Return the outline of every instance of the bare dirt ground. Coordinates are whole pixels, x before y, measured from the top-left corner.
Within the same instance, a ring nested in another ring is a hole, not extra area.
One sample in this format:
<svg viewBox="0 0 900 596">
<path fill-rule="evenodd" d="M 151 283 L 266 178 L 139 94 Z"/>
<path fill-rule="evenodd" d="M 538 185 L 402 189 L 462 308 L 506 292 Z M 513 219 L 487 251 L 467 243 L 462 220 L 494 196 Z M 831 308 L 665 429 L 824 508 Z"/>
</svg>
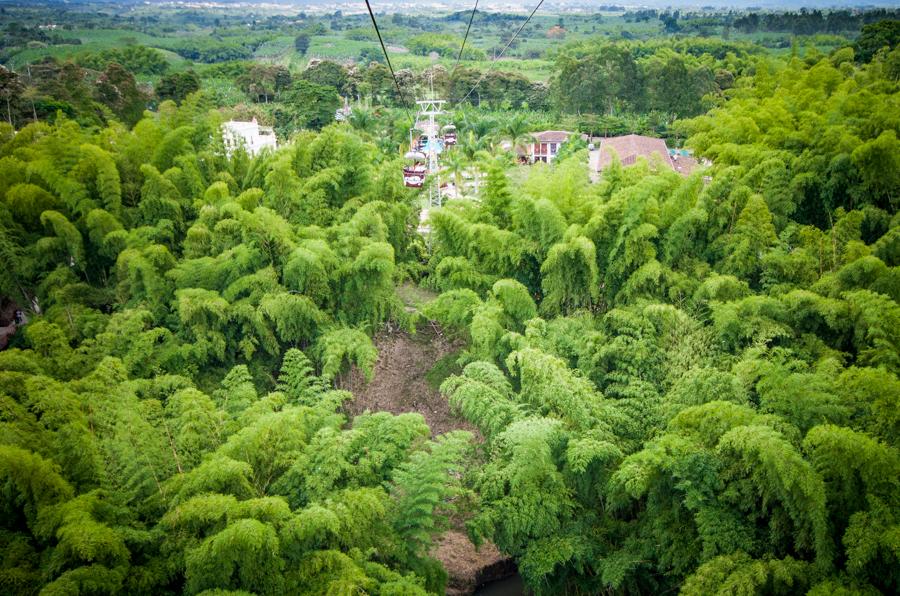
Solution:
<svg viewBox="0 0 900 596">
<path fill-rule="evenodd" d="M 446 399 L 425 378 L 439 360 L 457 352 L 463 347 L 463 343 L 448 337 L 436 326 L 425 322 L 414 335 L 398 330 L 381 332 L 373 338 L 379 353 L 371 382 L 367 383 L 362 373 L 354 368 L 342 381 L 342 388 L 352 391 L 354 399 L 344 405 L 351 418 L 366 411 L 386 411 L 394 413 L 417 412 L 423 415 L 434 436 L 459 428 L 474 433 L 476 442 L 483 440 L 476 429 L 461 417 L 453 413 Z M 477 549 L 461 528 L 457 527 L 448 531 L 435 542 L 431 555 L 443 563 L 449 574 L 447 594 L 457 596 L 471 594 L 481 584 L 508 576 L 515 572 L 514 564 L 489 541 Z M 427 291 L 405 285 L 399 293 L 411 310 L 432 297 Z"/>
<path fill-rule="evenodd" d="M 492 543 L 486 542 L 477 550 L 464 533 L 454 530 L 445 533 L 437 542 L 432 550 L 431 555 L 442 562 L 450 576 L 446 591 L 447 596 L 461 596 L 472 594 L 478 586 L 488 582 L 498 580 L 513 574 L 516 570 L 511 560 L 500 552 Z"/>
<path fill-rule="evenodd" d="M 403 331 L 381 332 L 373 338 L 379 351 L 372 381 L 368 384 L 360 371 L 352 369 L 343 387 L 353 393 L 354 399 L 346 404 L 349 416 L 355 416 L 366 411 L 386 411 L 396 414 L 407 412 L 417 412 L 423 415 L 434 436 L 455 429 L 463 429 L 476 432 L 473 426 L 452 412 L 446 399 L 434 388 L 429 385 L 426 376 L 438 360 L 459 350 L 462 343 L 447 338 L 436 326 L 426 323 L 413 336 Z"/>
</svg>

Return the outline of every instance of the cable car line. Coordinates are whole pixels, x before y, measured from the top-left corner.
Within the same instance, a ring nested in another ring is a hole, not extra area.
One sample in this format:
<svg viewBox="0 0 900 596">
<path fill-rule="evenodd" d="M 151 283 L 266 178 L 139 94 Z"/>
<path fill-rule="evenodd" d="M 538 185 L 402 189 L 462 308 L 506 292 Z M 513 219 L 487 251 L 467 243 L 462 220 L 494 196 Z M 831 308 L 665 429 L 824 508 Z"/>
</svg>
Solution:
<svg viewBox="0 0 900 596">
<path fill-rule="evenodd" d="M 517 30 L 503 49 L 492 61 L 487 69 L 479 78 L 474 85 L 469 91 L 458 103 L 464 102 L 475 90 L 484 79 L 493 69 L 496 64 L 515 40 L 520 32 L 521 32 L 544 2 L 544 0 L 540 0 L 536 6 L 522 25 Z"/>
<path fill-rule="evenodd" d="M 404 186 L 418 188 L 425 186 L 426 178 L 434 177 L 429 187 L 428 197 L 429 205 L 441 206 L 441 191 L 439 177 L 438 155 L 441 151 L 445 142 L 450 145 L 456 143 L 455 127 L 449 125 L 439 130 L 435 117 L 444 113 L 441 108 L 445 101 L 434 98 L 433 87 L 433 70 L 432 74 L 432 90 L 430 98 L 415 103 L 420 106 L 415 119 L 411 115 L 408 102 L 393 68 L 370 2 L 366 0 L 365 3 L 393 80 L 408 117 L 413 121 L 410 140 L 410 150 L 404 157 L 413 161 L 412 165 L 403 168 Z M 426 146 L 427 156 L 412 143 L 412 132 L 418 125 L 419 115 L 428 116 Z M 476 0 L 463 42 L 456 62 L 461 58 L 478 3 Z M 443 133 L 443 138 L 438 139 L 439 133 Z M 428 159 L 427 164 L 421 162 Z"/>
<path fill-rule="evenodd" d="M 464 38 L 455 63 L 452 70 L 455 71 L 456 67 L 457 68 L 464 50 L 466 43 L 476 12 L 477 12 L 478 0 L 475 0 L 475 4 L 468 23 Z"/>
<path fill-rule="evenodd" d="M 412 116 L 409 110 L 409 104 L 401 88 L 398 80 L 391 63 L 384 43 L 375 17 L 369 2 L 369 0 L 365 0 L 366 5 L 374 28 L 376 32 L 379 41 L 389 69 L 392 76 L 400 98 L 404 105 L 408 118 L 412 119 Z"/>
</svg>

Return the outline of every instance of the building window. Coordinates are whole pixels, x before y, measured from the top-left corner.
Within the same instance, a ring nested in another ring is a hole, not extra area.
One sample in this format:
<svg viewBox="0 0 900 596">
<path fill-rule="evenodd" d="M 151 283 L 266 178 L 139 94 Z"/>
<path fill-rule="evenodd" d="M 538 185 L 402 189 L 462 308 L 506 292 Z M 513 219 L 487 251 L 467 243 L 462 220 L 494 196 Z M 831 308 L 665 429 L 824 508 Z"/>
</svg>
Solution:
<svg viewBox="0 0 900 596">
<path fill-rule="evenodd" d="M 550 154 L 551 154 L 555 155 L 557 151 L 557 143 L 550 143 Z"/>
</svg>

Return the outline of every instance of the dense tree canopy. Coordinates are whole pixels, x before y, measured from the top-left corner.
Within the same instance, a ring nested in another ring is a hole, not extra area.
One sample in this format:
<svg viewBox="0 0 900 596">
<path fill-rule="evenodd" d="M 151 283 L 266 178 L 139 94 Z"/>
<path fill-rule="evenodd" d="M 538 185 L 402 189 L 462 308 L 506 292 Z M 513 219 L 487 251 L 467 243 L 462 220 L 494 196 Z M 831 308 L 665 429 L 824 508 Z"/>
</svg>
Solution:
<svg viewBox="0 0 900 596">
<path fill-rule="evenodd" d="M 749 43 L 695 38 L 658 42 L 593 39 L 560 48 L 549 86 L 517 73 L 467 66 L 396 71 L 409 90 L 432 84 L 457 102 L 481 79 L 482 84 L 453 115 L 460 142 L 440 158 L 457 196 L 435 207 L 404 185 L 400 174 L 410 126 L 387 66 L 312 59 L 303 68 L 246 59 L 270 46 L 305 53 L 312 42 L 345 26 L 338 13 L 278 37 L 261 22 L 215 26 L 216 37 L 181 38 L 170 50 L 213 66 L 170 68 L 172 55 L 138 45 L 31 63 L 27 73 L 0 68 L 0 314 L 4 319 L 0 372 L 0 592 L 15 594 L 445 594 L 448 576 L 433 547 L 448 527 L 500 548 L 534 594 L 863 594 L 900 592 L 900 58 L 894 23 L 866 24 L 859 38 L 826 54 L 812 48 L 776 57 Z M 463 429 L 434 434 L 421 411 L 362 411 L 347 388 L 372 380 L 385 362 L 382 337 L 425 329 L 450 336 L 454 352 L 425 375 Z M 561 121 L 590 130 L 673 132 L 702 162 L 686 176 L 657 160 L 613 163 L 591 178 L 585 141 L 568 141 L 553 163 L 514 167 L 514 150 Z M 279 148 L 256 155 L 225 149 L 222 121 L 251 112 L 277 127 Z M 864 17 L 804 13 L 734 24 L 752 31 L 864 25 Z M 431 30 L 428 17 L 407 44 L 414 53 L 448 53 L 458 39 Z M 641 11 L 627 17 L 678 32 L 691 26 L 681 13 Z M 512 30 L 526 17 L 477 13 L 477 23 Z M 343 94 L 366 97 L 341 124 L 333 122 Z M 8 27 L 6 39 L 53 40 L 39 29 Z M 249 105 L 222 104 L 224 79 Z M 372 37 L 349 26 L 348 40 L 368 44 Z M 151 89 L 134 75 L 157 77 Z"/>
<path fill-rule="evenodd" d="M 91 132 L 68 120 L 29 125 L 13 137 L 7 125 L 2 146 L 4 295 L 41 311 L 15 340 L 17 346 L 0 353 L 0 395 L 5 413 L 0 421 L 3 558 L 0 584 L 5 592 L 167 593 L 233 589 L 256 594 L 356 592 L 420 594 L 442 592 L 446 574 L 429 555 L 429 545 L 450 511 L 445 500 L 460 490 L 458 469 L 471 445 L 466 432 L 432 438 L 421 416 L 378 413 L 347 420 L 340 407 L 350 394 L 332 389 L 332 379 L 354 365 L 370 372 L 376 352 L 367 333 L 385 320 L 406 321 L 392 285 L 396 254 L 405 254 L 408 197 L 373 183 L 379 168 L 369 161 L 374 149 L 345 129 L 331 129 L 265 158 L 228 160 L 215 140 L 216 120 L 188 98 L 179 109 L 169 101 L 130 130 L 119 125 Z"/>
<path fill-rule="evenodd" d="M 509 221 L 497 221 L 487 201 L 476 207 L 454 202 L 431 216 L 435 237 L 430 279 L 443 293 L 425 312 L 466 338 L 465 369 L 441 385 L 451 405 L 484 434 L 483 461 L 468 479 L 481 499 L 469 526 L 473 536 L 492 540 L 516 560 L 527 585 L 537 593 L 759 593 L 896 592 L 900 586 L 897 552 L 890 545 L 898 527 L 900 456 L 897 433 L 898 313 L 897 207 L 894 173 L 897 83 L 885 70 L 893 56 L 884 55 L 863 69 L 823 58 L 775 67 L 760 61 L 754 77 L 742 80 L 729 99 L 708 115 L 686 123 L 690 145 L 713 160 L 713 169 L 687 177 L 644 162 L 624 169 L 616 163 L 591 187 L 580 156 L 532 172 L 511 194 Z"/>
<path fill-rule="evenodd" d="M 681 117 L 700 114 L 708 107 L 704 102 L 705 96 L 720 94 L 731 86 L 735 76 L 747 69 L 749 57 L 759 52 L 759 48 L 748 44 L 687 40 L 676 43 L 612 43 L 593 40 L 569 45 L 557 55 L 551 93 L 557 108 L 566 112 L 603 114 L 614 114 L 621 111 L 658 111 Z"/>
</svg>

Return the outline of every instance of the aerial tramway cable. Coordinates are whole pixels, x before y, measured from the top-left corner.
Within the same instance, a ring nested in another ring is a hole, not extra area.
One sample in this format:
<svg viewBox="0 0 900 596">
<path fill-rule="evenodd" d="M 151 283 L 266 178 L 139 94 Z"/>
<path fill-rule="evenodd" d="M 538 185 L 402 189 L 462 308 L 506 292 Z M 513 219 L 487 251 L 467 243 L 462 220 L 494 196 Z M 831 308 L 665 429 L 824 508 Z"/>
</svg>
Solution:
<svg viewBox="0 0 900 596">
<path fill-rule="evenodd" d="M 456 67 L 457 68 L 464 50 L 466 43 L 476 12 L 477 12 L 478 0 L 476 0 L 467 27 L 464 38 L 455 63 L 452 70 L 455 71 Z"/>
<path fill-rule="evenodd" d="M 369 0 L 365 0 L 366 5 L 374 28 L 376 32 L 379 41 L 389 69 L 401 100 L 404 104 L 404 108 L 407 114 L 408 118 L 412 119 L 412 116 L 409 110 L 409 105 L 403 92 L 400 85 L 391 63 L 373 12 L 369 2 Z"/>
<path fill-rule="evenodd" d="M 515 40 L 519 34 L 521 32 L 544 2 L 544 0 L 540 0 L 523 24 L 519 27 L 501 52 L 493 59 L 488 68 L 479 78 L 475 84 L 463 98 L 458 102 L 460 103 L 464 102 L 475 90 L 489 73 L 491 72 L 498 61 Z"/>
</svg>

